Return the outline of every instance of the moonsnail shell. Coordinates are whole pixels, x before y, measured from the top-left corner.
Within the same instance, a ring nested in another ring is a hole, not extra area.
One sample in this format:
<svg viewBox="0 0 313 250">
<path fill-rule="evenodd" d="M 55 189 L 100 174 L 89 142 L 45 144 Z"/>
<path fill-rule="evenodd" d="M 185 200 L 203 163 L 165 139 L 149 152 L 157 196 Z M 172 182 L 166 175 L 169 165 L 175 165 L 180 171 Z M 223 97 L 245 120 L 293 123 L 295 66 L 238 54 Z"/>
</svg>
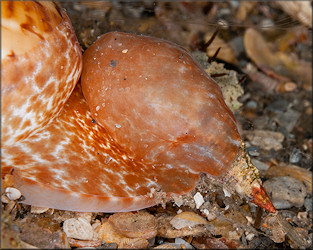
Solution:
<svg viewBox="0 0 313 250">
<path fill-rule="evenodd" d="M 234 162 L 247 161 L 241 147 L 242 143 L 235 118 L 224 102 L 221 91 L 215 82 L 206 74 L 185 49 L 170 42 L 154 38 L 117 32 L 110 32 L 100 37 L 84 54 L 81 82 L 73 89 L 81 70 L 81 55 L 73 32 L 69 25 L 58 25 L 57 31 L 67 28 L 72 54 L 62 61 L 61 65 L 69 71 L 70 80 L 60 80 L 62 93 L 51 91 L 48 96 L 43 89 L 37 88 L 36 97 L 46 100 L 45 108 L 39 109 L 48 116 L 44 121 L 35 116 L 27 133 L 21 132 L 12 133 L 12 125 L 6 115 L 2 122 L 2 126 L 7 137 L 3 142 L 2 151 L 2 162 L 4 170 L 13 169 L 14 185 L 21 190 L 27 204 L 76 211 L 92 211 L 113 212 L 139 210 L 156 204 L 158 194 L 168 196 L 187 193 L 195 187 L 200 173 L 206 173 L 210 176 L 233 179 L 232 183 L 237 191 L 271 212 L 275 210 L 263 189 L 254 167 L 248 164 L 244 168 Z M 36 104 L 32 91 L 21 92 L 25 98 L 17 105 L 16 97 L 1 103 L 5 112 L 12 104 L 19 114 L 23 114 L 25 103 Z M 21 66 L 15 67 L 22 72 L 20 80 L 26 86 L 25 78 L 30 73 L 28 67 Z M 3 79 L 7 88 L 5 93 L 16 83 L 6 75 Z M 31 114 L 38 111 L 37 105 L 30 105 L 34 110 L 25 109 Z M 46 86 L 50 78 L 44 77 L 40 83 Z M 2 59 L 3 67 L 12 67 L 12 65 Z M 32 67 L 39 67 L 43 62 L 39 61 Z M 63 19 L 68 21 L 65 13 L 61 11 Z M 22 127 L 23 116 L 17 124 Z M 50 72 L 57 71 L 59 63 Z M 55 103 L 52 114 L 49 107 Z"/>
</svg>

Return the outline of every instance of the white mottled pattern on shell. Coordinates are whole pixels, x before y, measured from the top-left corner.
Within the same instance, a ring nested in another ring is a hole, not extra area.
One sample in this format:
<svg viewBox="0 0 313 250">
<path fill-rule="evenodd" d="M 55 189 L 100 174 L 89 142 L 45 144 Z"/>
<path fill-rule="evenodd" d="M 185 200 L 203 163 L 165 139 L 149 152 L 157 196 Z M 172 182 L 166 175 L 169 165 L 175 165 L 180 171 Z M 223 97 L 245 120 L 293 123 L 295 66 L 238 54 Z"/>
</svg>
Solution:
<svg viewBox="0 0 313 250">
<path fill-rule="evenodd" d="M 151 166 L 136 162 L 128 158 L 127 153 L 120 149 L 109 134 L 100 126 L 92 123 L 92 118 L 87 105 L 78 86 L 65 106 L 60 116 L 46 126 L 44 130 L 3 149 L 2 154 L 2 164 L 3 169 L 14 167 L 15 184 L 26 198 L 25 203 L 40 206 L 77 211 L 130 211 L 153 205 L 157 202 L 148 196 L 152 188 L 159 189 L 157 169 L 151 170 Z M 186 171 L 183 165 L 182 174 Z M 136 178 L 136 183 L 131 180 Z M 135 174 L 132 169 L 136 169 Z"/>
<path fill-rule="evenodd" d="M 8 57 L 2 60 L 2 108 L 1 112 L 2 132 L 2 147 L 12 145 L 16 142 L 26 138 L 35 132 L 41 129 L 51 120 L 58 115 L 74 88 L 79 78 L 82 67 L 82 56 L 81 49 L 78 43 L 68 17 L 63 10 L 63 20 L 43 42 L 40 42 L 36 48 L 27 52 L 23 55 L 12 57 Z"/>
</svg>

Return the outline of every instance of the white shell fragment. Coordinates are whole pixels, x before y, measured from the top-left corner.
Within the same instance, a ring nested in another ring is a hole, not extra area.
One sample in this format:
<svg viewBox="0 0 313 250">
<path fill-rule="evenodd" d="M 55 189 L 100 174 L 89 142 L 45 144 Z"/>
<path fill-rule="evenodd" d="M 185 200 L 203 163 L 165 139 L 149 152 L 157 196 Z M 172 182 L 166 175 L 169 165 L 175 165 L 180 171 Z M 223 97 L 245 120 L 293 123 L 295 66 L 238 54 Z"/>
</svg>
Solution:
<svg viewBox="0 0 313 250">
<path fill-rule="evenodd" d="M 18 189 L 10 187 L 7 187 L 5 190 L 6 196 L 11 200 L 16 200 L 20 198 L 21 197 L 21 193 Z"/>
<path fill-rule="evenodd" d="M 6 195 L 2 195 L 1 198 L 2 203 L 6 203 L 6 204 L 10 202 L 10 200 Z"/>
<path fill-rule="evenodd" d="M 202 217 L 199 215 L 193 212 L 183 212 L 173 217 L 175 218 L 171 219 L 170 224 L 176 229 L 181 229 L 186 227 L 190 227 L 191 228 L 197 225 L 204 225 L 208 224 L 207 220 Z"/>
<path fill-rule="evenodd" d="M 92 240 L 93 238 L 93 230 L 91 224 L 84 218 L 79 217 L 78 219 L 71 218 L 66 220 L 63 225 L 63 230 L 69 238 L 73 238 L 81 240 Z"/>
<path fill-rule="evenodd" d="M 231 197 L 231 194 L 227 189 L 223 188 L 223 190 L 225 197 Z"/>
<path fill-rule="evenodd" d="M 194 198 L 193 196 L 196 206 L 196 208 L 199 209 L 202 205 L 204 203 L 204 199 L 202 195 L 200 194 L 202 193 L 197 192 L 194 196 Z"/>
<path fill-rule="evenodd" d="M 48 208 L 50 207 L 43 207 L 31 206 L 31 213 L 36 214 L 40 214 L 45 212 L 50 209 Z"/>
<path fill-rule="evenodd" d="M 255 234 L 251 233 L 249 233 L 246 235 L 246 239 L 249 241 L 250 241 L 254 238 Z"/>
</svg>

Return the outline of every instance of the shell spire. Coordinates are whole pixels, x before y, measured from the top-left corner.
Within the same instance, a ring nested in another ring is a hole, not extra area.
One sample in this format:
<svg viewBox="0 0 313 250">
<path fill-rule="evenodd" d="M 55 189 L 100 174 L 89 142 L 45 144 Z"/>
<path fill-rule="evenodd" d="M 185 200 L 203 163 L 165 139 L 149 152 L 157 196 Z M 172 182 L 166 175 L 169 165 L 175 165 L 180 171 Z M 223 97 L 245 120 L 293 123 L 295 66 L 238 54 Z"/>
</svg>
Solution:
<svg viewBox="0 0 313 250">
<path fill-rule="evenodd" d="M 263 186 L 260 178 L 258 169 L 253 165 L 246 151 L 244 142 L 242 142 L 240 147 L 239 154 L 231 169 L 223 179 L 224 182 L 229 184 L 231 188 L 232 188 L 241 196 L 248 199 L 251 202 L 271 213 L 277 212 L 272 203 Z"/>
</svg>

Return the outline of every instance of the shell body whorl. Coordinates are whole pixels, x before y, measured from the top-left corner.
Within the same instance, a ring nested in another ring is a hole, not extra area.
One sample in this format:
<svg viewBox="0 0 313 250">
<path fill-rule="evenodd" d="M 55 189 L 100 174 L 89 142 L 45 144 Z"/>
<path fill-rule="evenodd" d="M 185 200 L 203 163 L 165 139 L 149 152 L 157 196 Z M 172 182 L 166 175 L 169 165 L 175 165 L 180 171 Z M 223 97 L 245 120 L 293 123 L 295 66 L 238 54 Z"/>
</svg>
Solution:
<svg viewBox="0 0 313 250">
<path fill-rule="evenodd" d="M 141 161 L 158 165 L 166 164 L 169 168 L 183 165 L 198 173 L 205 172 L 214 176 L 223 175 L 231 166 L 237 155 L 241 141 L 235 118 L 224 102 L 221 90 L 215 82 L 206 74 L 185 49 L 170 42 L 155 38 L 117 32 L 110 32 L 99 38 L 84 54 L 84 68 L 82 74 L 82 84 L 83 92 L 95 120 L 107 129 L 122 146 L 128 149 L 131 156 Z"/>
<path fill-rule="evenodd" d="M 1 83 L 1 119 L 2 125 L 1 142 L 3 147 L 11 145 L 18 141 L 26 138 L 44 127 L 47 123 L 58 115 L 74 88 L 80 76 L 82 67 L 82 53 L 70 21 L 64 10 L 60 9 L 52 2 L 43 2 L 1 1 L 2 10 L 1 25 L 2 38 Z"/>
</svg>

